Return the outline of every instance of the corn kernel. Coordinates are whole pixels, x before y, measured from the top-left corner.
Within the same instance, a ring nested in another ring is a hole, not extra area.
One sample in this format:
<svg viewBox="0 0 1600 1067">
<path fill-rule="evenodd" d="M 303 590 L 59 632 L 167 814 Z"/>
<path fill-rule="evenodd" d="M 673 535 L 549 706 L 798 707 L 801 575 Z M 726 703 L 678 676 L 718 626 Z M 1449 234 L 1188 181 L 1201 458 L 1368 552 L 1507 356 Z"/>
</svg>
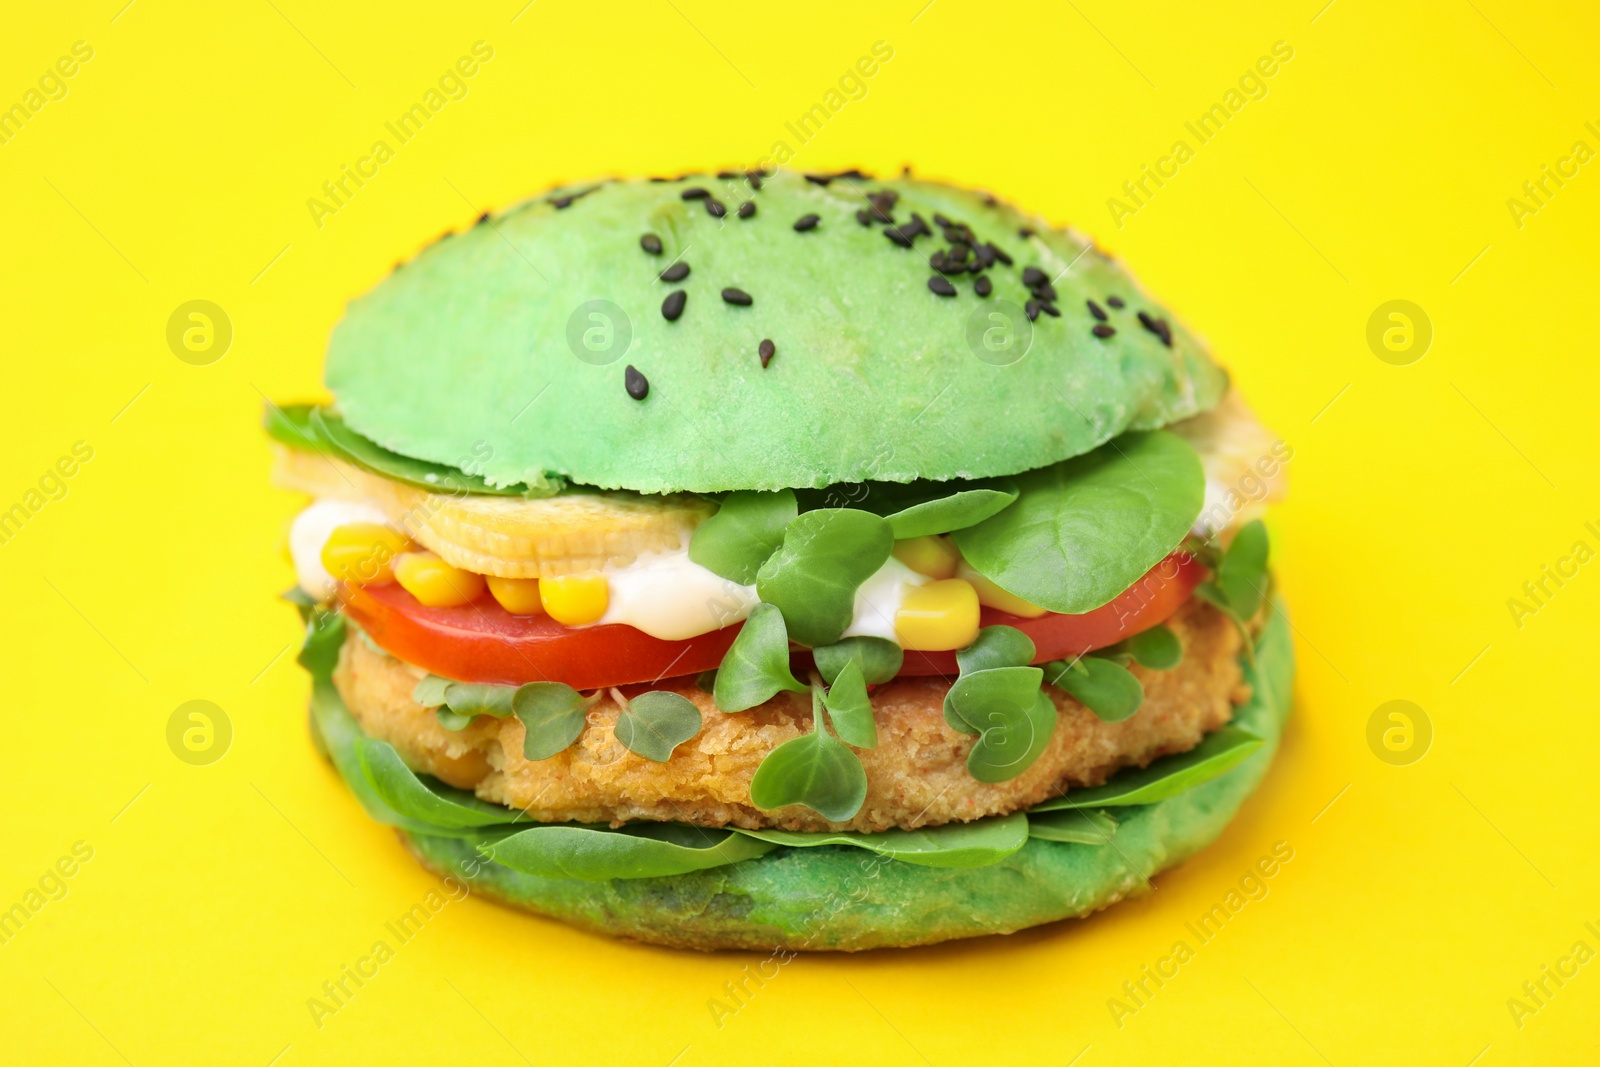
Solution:
<svg viewBox="0 0 1600 1067">
<path fill-rule="evenodd" d="M 955 576 L 960 556 L 952 541 L 948 537 L 929 535 L 894 541 L 893 555 L 908 568 L 927 577 L 940 580 Z"/>
<path fill-rule="evenodd" d="M 554 620 L 568 626 L 586 625 L 598 621 L 605 613 L 609 605 L 609 592 L 607 580 L 602 573 L 564 575 L 541 579 L 537 582 L 540 599 L 546 613 Z"/>
<path fill-rule="evenodd" d="M 957 568 L 957 576 L 973 585 L 980 604 L 1024 618 L 1035 618 L 1046 614 L 1048 609 L 1037 606 L 1003 589 L 962 561 Z"/>
<path fill-rule="evenodd" d="M 384 584 L 393 580 L 391 562 L 398 553 L 403 552 L 409 543 L 404 535 L 388 526 L 378 523 L 357 522 L 338 526 L 331 532 L 320 553 L 322 567 L 336 580 L 354 584 Z"/>
<path fill-rule="evenodd" d="M 489 592 L 506 611 L 514 615 L 536 615 L 544 612 L 540 594 L 540 587 L 537 579 L 504 578 L 490 575 L 486 577 Z"/>
<path fill-rule="evenodd" d="M 972 643 L 978 634 L 980 606 L 976 592 L 971 584 L 960 579 L 947 579 L 908 589 L 896 614 L 895 627 L 899 644 L 906 650 L 941 651 L 960 649 Z"/>
<path fill-rule="evenodd" d="M 453 567 L 431 551 L 403 553 L 396 557 L 393 563 L 394 576 L 401 586 L 422 604 L 429 607 L 451 607 L 466 604 L 480 597 L 486 589 L 483 575 Z"/>
</svg>

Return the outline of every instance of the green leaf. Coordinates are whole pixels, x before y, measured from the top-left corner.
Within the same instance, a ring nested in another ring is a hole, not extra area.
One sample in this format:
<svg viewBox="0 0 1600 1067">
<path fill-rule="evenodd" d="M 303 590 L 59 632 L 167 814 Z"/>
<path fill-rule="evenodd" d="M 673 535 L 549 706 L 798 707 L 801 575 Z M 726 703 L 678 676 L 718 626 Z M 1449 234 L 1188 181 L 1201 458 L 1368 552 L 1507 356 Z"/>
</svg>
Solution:
<svg viewBox="0 0 1600 1067">
<path fill-rule="evenodd" d="M 648 691 L 632 699 L 620 714 L 615 729 L 616 739 L 629 750 L 656 762 L 666 762 L 676 747 L 699 733 L 702 725 L 702 715 L 694 703 L 682 695 L 667 691 Z"/>
<path fill-rule="evenodd" d="M 1142 769 L 1126 769 L 1101 786 L 1071 791 L 1062 797 L 1036 805 L 1029 813 L 1085 808 L 1150 804 L 1176 795 L 1226 773 L 1256 750 L 1264 742 L 1260 736 L 1236 726 L 1227 726 L 1209 735 L 1190 751 L 1161 758 Z"/>
<path fill-rule="evenodd" d="M 1109 813 L 1094 809 L 1073 809 L 1061 811 L 1028 814 L 1029 836 L 1049 841 L 1098 845 L 1108 844 L 1116 832 L 1117 822 Z"/>
<path fill-rule="evenodd" d="M 1165 625 L 1159 624 L 1122 641 L 1118 647 L 1124 650 L 1141 665 L 1154 670 L 1169 670 L 1175 668 L 1182 660 L 1182 647 L 1176 635 Z"/>
<path fill-rule="evenodd" d="M 498 718 L 503 718 L 513 714 L 513 703 L 518 687 L 502 685 L 456 682 L 451 682 L 445 689 L 444 702 L 452 712 L 465 716 L 488 715 Z"/>
<path fill-rule="evenodd" d="M 878 738 L 871 703 L 859 662 L 849 658 L 826 694 L 825 704 L 831 717 L 834 728 L 841 740 L 853 747 L 871 749 L 876 747 Z"/>
<path fill-rule="evenodd" d="M 898 675 L 903 664 L 904 653 L 900 646 L 886 639 L 868 636 L 858 636 L 844 639 L 833 644 L 813 648 L 812 654 L 818 670 L 826 682 L 831 685 L 848 662 L 855 661 L 859 667 L 865 683 L 869 685 L 884 684 Z"/>
<path fill-rule="evenodd" d="M 745 585 L 753 583 L 761 566 L 782 543 L 786 525 L 799 514 L 795 496 L 789 488 L 774 492 L 736 491 L 724 497 L 717 512 L 698 526 L 691 537 L 689 553 L 690 560 L 726 579 Z"/>
<path fill-rule="evenodd" d="M 429 674 L 418 681 L 413 689 L 412 700 L 424 707 L 439 707 L 446 704 L 445 693 L 452 680 L 437 675 Z"/>
<path fill-rule="evenodd" d="M 1266 565 L 1269 549 L 1268 534 L 1261 520 L 1254 520 L 1240 529 L 1217 565 L 1214 583 L 1226 604 L 1240 621 L 1252 618 L 1259 609 L 1266 588 Z"/>
<path fill-rule="evenodd" d="M 1047 746 L 1057 724 L 1057 712 L 1049 697 L 1036 689 L 1031 703 L 1020 716 L 995 710 L 987 712 L 987 718 L 978 720 L 984 730 L 968 756 L 968 771 L 978 781 L 988 783 L 1005 781 L 1020 775 L 1037 760 Z"/>
<path fill-rule="evenodd" d="M 1128 433 L 1083 456 L 1016 477 L 1021 494 L 1015 503 L 986 521 L 952 535 L 968 563 L 1005 590 L 1032 603 L 1060 613 L 1081 614 L 1105 604 L 1127 589 L 1180 543 L 1191 528 L 1203 502 L 1204 475 L 1193 447 L 1175 434 L 1157 431 Z"/>
<path fill-rule="evenodd" d="M 1027 635 L 1014 627 L 996 625 L 982 628 L 972 644 L 957 652 L 956 657 L 960 673 L 964 675 L 998 667 L 1028 666 L 1036 654 L 1035 644 Z"/>
<path fill-rule="evenodd" d="M 744 623 L 718 669 L 714 680 L 713 695 L 717 708 L 725 713 L 739 712 L 766 702 L 781 690 L 803 693 L 809 688 L 795 679 L 789 667 L 789 642 L 782 613 L 772 604 L 758 604 Z"/>
<path fill-rule="evenodd" d="M 589 703 L 572 687 L 556 682 L 532 682 L 516 689 L 512 702 L 513 714 L 525 727 L 524 754 L 528 760 L 542 760 L 553 756 L 569 747 L 582 732 Z"/>
<path fill-rule="evenodd" d="M 280 599 L 295 606 L 303 624 L 309 622 L 310 616 L 319 605 L 317 599 L 297 585 L 280 594 Z"/>
<path fill-rule="evenodd" d="M 297 662 L 313 674 L 331 673 L 337 663 L 340 649 L 345 641 L 346 621 L 344 616 L 338 612 L 319 608 L 312 611 L 308 619 L 302 646 L 297 656 Z"/>
<path fill-rule="evenodd" d="M 330 447 L 322 440 L 311 422 L 311 415 L 317 406 L 313 404 L 292 404 L 279 406 L 269 400 L 264 403 L 261 425 L 269 437 L 281 444 L 305 451 L 328 452 Z"/>
<path fill-rule="evenodd" d="M 455 713 L 445 706 L 439 706 L 434 708 L 437 720 L 443 729 L 458 732 L 467 728 L 474 720 L 474 716 Z"/>
<path fill-rule="evenodd" d="M 450 788 L 441 783 L 431 786 L 408 767 L 390 744 L 360 736 L 353 743 L 362 773 L 380 799 L 400 814 L 438 826 L 450 828 L 464 828 L 506 824 L 524 816 L 522 812 L 484 802 L 467 792 Z"/>
<path fill-rule="evenodd" d="M 596 880 L 666 877 L 735 863 L 765 854 L 776 846 L 731 831 L 672 824 L 634 823 L 619 829 L 581 825 L 543 825 L 479 842 L 479 851 L 490 859 L 513 870 L 542 877 Z"/>
<path fill-rule="evenodd" d="M 1029 819 L 1020 813 L 914 830 L 890 830 L 871 833 L 845 832 L 800 832 L 769 828 L 749 830 L 740 828 L 736 832 L 781 846 L 797 848 L 832 846 L 846 846 L 864 849 L 895 860 L 921 866 L 951 868 L 975 868 L 999 863 L 1023 847 L 1029 834 Z"/>
<path fill-rule="evenodd" d="M 790 638 L 810 647 L 835 643 L 852 621 L 856 589 L 889 558 L 894 539 L 885 520 L 869 512 L 843 508 L 827 508 L 802 513 L 787 525 L 782 545 L 760 568 L 756 581 L 759 597 L 782 611 Z"/>
<path fill-rule="evenodd" d="M 703 671 L 696 676 L 696 686 L 700 691 L 710 694 L 714 692 L 717 670 L 712 668 L 711 670 Z"/>
<path fill-rule="evenodd" d="M 846 822 L 859 811 L 867 793 L 867 777 L 859 759 L 851 749 L 827 732 L 821 698 L 813 693 L 813 730 L 808 734 L 789 740 L 768 753 L 753 775 L 750 786 L 751 801 L 758 808 L 770 810 L 791 805 L 803 805 L 832 822 Z"/>
<path fill-rule="evenodd" d="M 1018 665 L 992 668 L 963 674 L 946 694 L 943 707 L 946 720 L 951 727 L 965 733 L 978 734 L 989 724 L 1004 720 L 1020 721 L 1026 718 L 1040 687 L 1043 671 L 1039 668 Z"/>
<path fill-rule="evenodd" d="M 482 478 L 452 467 L 408 457 L 388 450 L 351 430 L 340 416 L 325 408 L 314 408 L 309 415 L 308 423 L 329 452 L 339 458 L 378 475 L 413 486 L 444 493 L 465 493 L 528 497 L 554 495 L 561 487 L 558 483 L 545 491 L 535 492 L 525 485 L 495 487 Z"/>
<path fill-rule="evenodd" d="M 1144 694 L 1140 681 L 1122 665 L 1102 656 L 1088 655 L 1074 661 L 1054 661 L 1046 666 L 1046 676 L 1049 683 L 1063 690 L 1086 707 L 1104 722 L 1123 722 L 1136 712 L 1142 704 Z"/>
<path fill-rule="evenodd" d="M 962 491 L 909 506 L 886 516 L 894 538 L 899 539 L 946 533 L 972 526 L 997 514 L 1016 500 L 1019 492 L 1014 488 L 1003 490 L 981 488 Z"/>
</svg>

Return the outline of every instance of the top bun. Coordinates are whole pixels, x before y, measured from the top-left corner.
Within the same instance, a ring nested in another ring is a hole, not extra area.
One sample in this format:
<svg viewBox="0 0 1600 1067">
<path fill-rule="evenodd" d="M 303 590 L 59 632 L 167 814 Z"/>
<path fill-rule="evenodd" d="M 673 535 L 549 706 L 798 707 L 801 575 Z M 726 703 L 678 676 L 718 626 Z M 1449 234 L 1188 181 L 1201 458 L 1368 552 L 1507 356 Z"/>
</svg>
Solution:
<svg viewBox="0 0 1600 1067">
<path fill-rule="evenodd" d="M 1085 452 L 1126 430 L 1157 428 L 1214 406 L 1228 382 L 1200 342 L 1143 293 L 1126 271 L 1077 233 L 1052 228 L 984 194 L 913 179 L 871 180 L 855 172 L 829 177 L 779 174 L 617 181 L 558 190 L 435 243 L 352 306 L 332 335 L 325 376 L 350 427 L 404 456 L 469 468 L 496 485 L 568 483 L 649 493 L 814 487 L 861 481 L 949 480 L 1021 473 Z M 1021 309 L 1043 292 L 1039 275 L 1057 294 L 1031 323 Z M 1001 253 L 982 273 L 960 272 L 956 258 L 991 260 L 990 244 Z M 662 301 L 679 289 L 687 295 L 679 317 L 669 322 Z M 662 270 L 680 262 L 691 269 L 680 281 L 660 281 Z M 768 366 L 758 353 L 765 339 L 776 348 Z M 747 304 L 725 300 L 724 289 L 749 294 Z M 641 245 L 647 233 L 660 241 L 659 255 Z M 979 278 L 989 278 L 990 296 L 976 294 Z"/>
</svg>

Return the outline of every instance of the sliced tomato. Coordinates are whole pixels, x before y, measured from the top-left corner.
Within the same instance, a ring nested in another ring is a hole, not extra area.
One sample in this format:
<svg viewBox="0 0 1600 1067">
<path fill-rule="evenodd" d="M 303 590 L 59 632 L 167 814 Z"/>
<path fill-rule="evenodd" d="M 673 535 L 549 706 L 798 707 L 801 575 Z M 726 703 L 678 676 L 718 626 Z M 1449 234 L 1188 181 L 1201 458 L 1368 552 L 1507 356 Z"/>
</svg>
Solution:
<svg viewBox="0 0 1600 1067">
<path fill-rule="evenodd" d="M 1204 576 L 1204 569 L 1190 554 L 1178 552 L 1167 557 L 1130 588 L 1102 607 L 1077 615 L 1049 613 L 1036 618 L 1025 618 L 990 608 L 981 609 L 980 626 L 1003 625 L 1014 627 L 1027 635 L 1036 644 L 1035 664 L 1074 657 L 1108 646 L 1153 627 L 1171 617 L 1186 600 Z M 955 652 L 906 652 L 901 675 L 957 675 L 958 669 Z"/>
<path fill-rule="evenodd" d="M 532 681 L 558 681 L 582 690 L 645 683 L 717 668 L 740 628 L 740 623 L 685 640 L 662 641 L 625 624 L 570 628 L 543 616 L 513 616 L 487 596 L 467 606 L 426 608 L 396 583 L 377 586 L 342 586 L 339 595 L 347 614 L 382 648 L 406 662 L 454 680 L 516 685 Z M 1029 636 L 1036 645 L 1035 663 L 1073 657 L 1115 643 L 1168 619 L 1203 577 L 1203 568 L 1188 554 L 1173 553 L 1112 602 L 1085 614 L 1024 618 L 990 608 L 982 609 L 981 625 L 1012 625 Z M 906 652 L 902 675 L 956 675 L 958 668 L 954 652 Z M 796 652 L 796 670 L 809 669 L 809 653 Z"/>
<path fill-rule="evenodd" d="M 681 641 L 663 641 L 625 624 L 570 628 L 544 616 L 513 616 L 488 596 L 462 607 L 426 608 L 396 583 L 384 586 L 341 586 L 340 597 L 346 612 L 379 646 L 404 661 L 453 680 L 515 685 L 533 681 L 558 681 L 582 690 L 645 682 L 717 668 L 741 626 L 737 624 Z"/>
</svg>

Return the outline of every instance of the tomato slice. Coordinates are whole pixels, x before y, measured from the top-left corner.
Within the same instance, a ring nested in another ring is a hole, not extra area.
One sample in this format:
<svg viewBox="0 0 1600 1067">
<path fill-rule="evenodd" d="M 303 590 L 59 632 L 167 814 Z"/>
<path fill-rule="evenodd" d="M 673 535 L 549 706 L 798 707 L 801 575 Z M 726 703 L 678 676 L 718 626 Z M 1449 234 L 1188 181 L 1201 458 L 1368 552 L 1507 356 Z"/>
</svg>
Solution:
<svg viewBox="0 0 1600 1067">
<path fill-rule="evenodd" d="M 1087 613 L 1072 615 L 1051 613 L 1035 618 L 1024 618 L 991 608 L 981 609 L 980 626 L 1001 625 L 1012 626 L 1026 634 L 1036 645 L 1035 663 L 1074 658 L 1118 642 L 1161 623 L 1174 614 L 1204 577 L 1204 569 L 1191 554 L 1175 551 L 1114 600 Z M 901 675 L 957 675 L 958 669 L 955 652 L 906 652 Z"/>
<path fill-rule="evenodd" d="M 717 668 L 740 628 L 740 623 L 685 640 L 662 641 L 625 624 L 570 628 L 543 616 L 513 616 L 487 596 L 466 606 L 426 608 L 396 583 L 376 586 L 341 586 L 339 596 L 345 611 L 379 646 L 404 661 L 454 680 L 516 685 L 532 681 L 558 681 L 582 690 L 645 683 Z M 1190 555 L 1174 552 L 1109 604 L 1080 615 L 1047 614 L 1037 618 L 1024 618 L 990 608 L 982 609 L 981 625 L 1013 625 L 1035 641 L 1037 663 L 1072 657 L 1115 643 L 1170 618 L 1203 577 L 1203 568 Z M 906 652 L 902 675 L 957 675 L 955 652 Z M 794 666 L 801 678 L 810 667 L 810 654 L 797 650 Z"/>
<path fill-rule="evenodd" d="M 426 608 L 398 584 L 341 587 L 339 595 L 347 614 L 382 648 L 402 660 L 453 680 L 513 685 L 534 681 L 558 681 L 581 690 L 648 682 L 717 668 L 742 624 L 737 624 L 681 641 L 660 640 L 626 624 L 570 628 L 544 616 L 514 616 L 489 597 L 459 607 Z"/>
</svg>

